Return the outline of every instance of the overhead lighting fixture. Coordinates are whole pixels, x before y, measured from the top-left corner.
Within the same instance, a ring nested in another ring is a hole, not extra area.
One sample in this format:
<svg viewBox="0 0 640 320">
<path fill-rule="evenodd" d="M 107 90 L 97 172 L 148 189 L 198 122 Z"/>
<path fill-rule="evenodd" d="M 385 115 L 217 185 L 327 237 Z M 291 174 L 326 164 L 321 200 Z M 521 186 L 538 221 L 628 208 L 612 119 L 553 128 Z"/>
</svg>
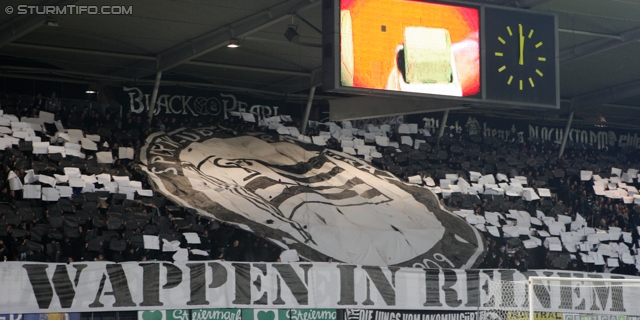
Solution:
<svg viewBox="0 0 640 320">
<path fill-rule="evenodd" d="M 291 23 L 285 32 L 284 35 L 288 41 L 292 43 L 296 43 L 299 42 L 299 35 L 297 31 L 297 25 Z"/>
<path fill-rule="evenodd" d="M 236 48 L 240 47 L 240 45 L 238 39 L 230 39 L 229 43 L 227 45 L 228 48 Z"/>
<path fill-rule="evenodd" d="M 85 93 L 90 94 L 92 94 L 97 93 L 97 92 L 91 89 L 87 89 L 85 92 Z"/>
</svg>

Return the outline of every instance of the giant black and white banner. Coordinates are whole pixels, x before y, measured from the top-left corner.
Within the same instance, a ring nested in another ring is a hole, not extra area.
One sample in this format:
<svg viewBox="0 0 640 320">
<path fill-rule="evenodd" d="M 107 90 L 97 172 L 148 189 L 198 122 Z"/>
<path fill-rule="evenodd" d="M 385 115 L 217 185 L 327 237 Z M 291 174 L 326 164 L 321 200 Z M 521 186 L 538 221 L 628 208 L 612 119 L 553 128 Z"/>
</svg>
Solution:
<svg viewBox="0 0 640 320">
<path fill-rule="evenodd" d="M 322 308 L 337 309 L 443 310 L 469 311 L 484 310 L 523 310 L 527 305 L 527 280 L 529 276 L 558 277 L 572 277 L 578 280 L 599 277 L 605 278 L 621 276 L 562 271 L 532 271 L 521 273 L 514 270 L 474 270 L 377 267 L 330 263 L 238 263 L 215 261 L 173 263 L 148 261 L 119 263 L 97 262 L 62 264 L 19 262 L 5 262 L 0 269 L 0 313 L 31 313 L 215 308 L 294 309 Z M 627 283 L 623 284 L 614 280 L 593 286 L 585 281 L 572 281 L 561 287 L 556 282 L 535 289 L 536 311 L 577 313 L 584 309 L 593 314 L 640 314 L 640 306 L 637 302 L 640 295 L 640 286 Z M 498 290 L 489 290 L 497 284 Z"/>
<path fill-rule="evenodd" d="M 149 136 L 140 154 L 141 167 L 155 184 L 154 189 L 181 206 L 195 209 L 200 214 L 230 223 L 261 236 L 286 249 L 296 249 L 301 256 L 313 261 L 324 261 L 328 255 L 337 261 L 367 265 L 423 266 L 451 268 L 473 268 L 483 250 L 482 238 L 476 229 L 455 215 L 443 209 L 435 195 L 426 188 L 405 183 L 389 173 L 376 169 L 362 160 L 343 153 L 300 142 L 296 139 L 260 134 L 235 137 L 224 129 L 212 128 L 182 129 L 168 134 L 158 133 Z"/>
</svg>

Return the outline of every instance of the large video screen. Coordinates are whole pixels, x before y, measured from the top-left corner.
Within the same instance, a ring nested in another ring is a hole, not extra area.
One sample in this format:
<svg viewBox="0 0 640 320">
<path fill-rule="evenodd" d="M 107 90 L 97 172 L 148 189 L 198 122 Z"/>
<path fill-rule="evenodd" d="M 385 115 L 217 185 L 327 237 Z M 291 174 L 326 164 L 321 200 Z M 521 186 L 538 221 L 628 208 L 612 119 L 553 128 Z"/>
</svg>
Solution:
<svg viewBox="0 0 640 320">
<path fill-rule="evenodd" d="M 339 76 L 340 86 L 346 87 L 397 91 L 461 97 L 481 97 L 480 65 L 479 16 L 479 8 L 446 4 L 404 0 L 340 0 L 340 67 Z"/>
</svg>

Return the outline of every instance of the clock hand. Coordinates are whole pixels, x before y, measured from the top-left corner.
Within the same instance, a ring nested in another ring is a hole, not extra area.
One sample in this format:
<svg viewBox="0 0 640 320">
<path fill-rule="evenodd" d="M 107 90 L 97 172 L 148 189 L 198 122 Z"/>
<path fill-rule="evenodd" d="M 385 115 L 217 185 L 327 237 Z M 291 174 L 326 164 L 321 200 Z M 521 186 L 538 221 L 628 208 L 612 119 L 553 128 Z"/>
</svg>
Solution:
<svg viewBox="0 0 640 320">
<path fill-rule="evenodd" d="M 522 24 L 519 24 L 519 42 L 520 48 L 519 63 L 520 65 L 524 65 L 524 43 L 523 28 Z"/>
</svg>

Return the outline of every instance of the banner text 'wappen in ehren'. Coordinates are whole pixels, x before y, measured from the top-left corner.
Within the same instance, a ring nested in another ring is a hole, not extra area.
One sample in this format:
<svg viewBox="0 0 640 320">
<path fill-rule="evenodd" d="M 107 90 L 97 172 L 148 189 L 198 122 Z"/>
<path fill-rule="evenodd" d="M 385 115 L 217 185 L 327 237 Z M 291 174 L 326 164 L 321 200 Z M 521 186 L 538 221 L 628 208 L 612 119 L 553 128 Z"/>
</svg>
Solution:
<svg viewBox="0 0 640 320">
<path fill-rule="evenodd" d="M 582 281 L 571 282 L 571 288 L 552 285 L 536 291 L 535 298 L 546 303 L 541 311 L 565 312 L 573 310 L 588 310 L 593 313 L 621 312 L 627 314 L 640 314 L 640 305 L 636 303 L 640 292 L 639 286 L 623 286 L 615 281 L 615 276 L 574 272 L 532 271 L 521 273 L 514 270 L 469 270 L 374 267 L 326 263 L 304 263 L 292 264 L 270 263 L 242 263 L 212 261 L 206 262 L 167 263 L 157 262 L 104 263 L 100 262 L 60 264 L 7 262 L 0 271 L 0 284 L 5 290 L 0 291 L 0 310 L 5 313 L 30 313 L 135 310 L 219 308 L 357 308 L 411 310 L 423 309 L 434 310 L 472 310 L 497 308 L 519 310 L 526 302 L 526 296 L 502 300 L 502 296 L 513 295 L 507 290 L 497 293 L 486 290 L 492 281 L 514 281 L 525 287 L 528 276 L 561 277 L 572 277 Z M 595 277 L 611 277 L 612 281 L 596 287 L 585 285 L 585 281 Z"/>
</svg>

